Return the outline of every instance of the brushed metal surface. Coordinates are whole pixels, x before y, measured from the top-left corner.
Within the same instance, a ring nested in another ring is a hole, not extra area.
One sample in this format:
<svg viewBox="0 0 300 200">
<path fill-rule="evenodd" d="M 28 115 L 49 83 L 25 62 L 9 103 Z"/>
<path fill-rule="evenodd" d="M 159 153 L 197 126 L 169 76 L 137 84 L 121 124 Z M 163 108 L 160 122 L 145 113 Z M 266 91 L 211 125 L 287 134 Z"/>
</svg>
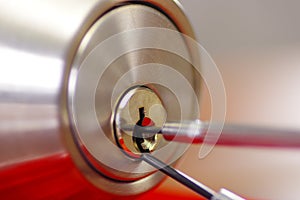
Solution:
<svg viewBox="0 0 300 200">
<path fill-rule="evenodd" d="M 164 12 L 170 19 L 169 24 L 174 23 L 181 32 L 193 37 L 193 33 L 188 21 L 175 1 L 146 0 L 136 1 L 119 0 L 115 1 L 106 0 L 76 1 L 77 2 L 67 0 L 63 1 L 54 0 L 48 1 L 23 1 L 13 0 L 8 2 L 0 1 L 0 116 L 0 169 L 30 160 L 32 160 L 59 153 L 64 154 L 71 154 L 79 168 L 90 172 L 87 176 L 104 180 L 97 184 L 98 187 L 107 191 L 121 195 L 130 195 L 144 192 L 157 184 L 162 176 L 154 175 L 160 178 L 146 177 L 149 184 L 142 187 L 140 181 L 133 187 L 128 183 L 117 184 L 93 171 L 81 155 L 73 141 L 67 110 L 67 95 L 68 75 L 76 53 L 82 39 L 94 23 L 106 13 L 117 6 L 132 4 L 147 4 Z M 109 30 L 105 30 L 107 34 L 109 34 Z M 153 25 L 158 22 L 152 21 Z M 157 55 L 161 53 L 156 51 Z"/>
<path fill-rule="evenodd" d="M 84 38 L 76 54 L 70 74 L 68 93 L 68 108 L 70 120 L 77 145 L 90 166 L 82 166 L 81 156 L 73 156 L 84 175 L 94 184 L 107 190 L 111 187 L 106 179 L 100 177 L 104 176 L 116 180 L 115 185 L 118 190 L 113 191 L 119 193 L 137 193 L 151 188 L 159 182 L 163 177 L 160 173 L 152 173 L 156 170 L 142 161 L 133 160 L 125 155 L 118 147 L 113 134 L 112 123 L 113 108 L 121 94 L 129 88 L 139 85 L 151 85 L 158 94 L 162 100 L 169 103 L 166 109 L 169 117 L 190 117 L 186 119 L 198 117 L 193 111 L 196 105 L 192 103 L 193 93 L 184 96 L 185 102 L 182 109 L 184 113 L 180 113 L 176 107 L 181 108 L 175 103 L 176 98 L 170 98 L 170 91 L 156 83 L 148 82 L 147 73 L 143 74 L 142 69 L 153 67 L 159 71 L 160 76 L 167 78 L 169 74 L 161 68 L 155 68 L 164 64 L 178 73 L 182 74 L 192 87 L 200 80 L 195 80 L 195 72 L 192 65 L 176 54 L 152 47 L 146 46 L 139 47 L 139 44 L 159 43 L 164 43 L 165 29 L 176 31 L 177 29 L 173 22 L 160 12 L 150 7 L 142 5 L 127 5 L 110 11 L 94 24 Z M 153 152 L 159 157 L 166 162 L 172 163 L 177 160 L 187 147 L 187 145 L 173 143 L 163 150 Z M 175 36 L 168 39 L 165 46 L 174 45 L 181 50 L 186 57 L 191 57 L 188 46 L 177 31 Z M 158 29 L 154 34 L 146 35 L 154 28 Z M 125 81 L 121 78 L 130 77 Z M 186 88 L 182 87 L 181 93 Z"/>
</svg>

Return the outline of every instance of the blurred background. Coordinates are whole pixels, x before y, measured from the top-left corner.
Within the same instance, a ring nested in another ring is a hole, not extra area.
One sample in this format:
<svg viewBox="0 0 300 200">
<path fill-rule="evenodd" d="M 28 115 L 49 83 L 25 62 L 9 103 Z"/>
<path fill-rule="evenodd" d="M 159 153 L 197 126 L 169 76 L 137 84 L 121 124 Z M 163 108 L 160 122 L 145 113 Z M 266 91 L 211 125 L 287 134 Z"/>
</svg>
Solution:
<svg viewBox="0 0 300 200">
<path fill-rule="evenodd" d="M 223 77 L 227 95 L 227 122 L 245 124 L 287 128 L 300 128 L 300 22 L 300 1 L 294 0 L 251 0 L 246 1 L 236 0 L 180 0 L 194 27 L 199 42 L 205 47 L 216 63 Z M 222 187 L 229 189 L 243 196 L 255 199 L 299 199 L 300 193 L 300 150 L 294 149 L 278 149 L 258 148 L 216 147 L 205 159 L 199 160 L 198 155 L 200 146 L 193 146 L 182 159 L 178 166 L 183 171 L 216 190 Z M 209 95 L 204 92 L 202 103 L 202 119 L 209 119 Z M 172 187 L 172 191 L 187 192 L 183 187 L 172 181 L 168 180 L 162 185 L 162 189 Z"/>
</svg>

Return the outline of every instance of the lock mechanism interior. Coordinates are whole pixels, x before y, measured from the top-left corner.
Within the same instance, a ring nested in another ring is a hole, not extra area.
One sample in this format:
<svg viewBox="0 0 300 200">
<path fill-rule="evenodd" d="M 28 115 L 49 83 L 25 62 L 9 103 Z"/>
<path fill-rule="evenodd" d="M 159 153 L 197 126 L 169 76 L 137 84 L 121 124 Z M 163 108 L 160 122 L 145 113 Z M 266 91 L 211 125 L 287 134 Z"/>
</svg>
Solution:
<svg viewBox="0 0 300 200">
<path fill-rule="evenodd" d="M 143 127 L 148 126 L 162 127 L 166 120 L 167 114 L 162 102 L 158 95 L 153 90 L 146 86 L 139 86 L 128 89 L 122 96 L 117 104 L 113 121 L 114 127 L 114 132 L 118 145 L 127 153 L 131 154 L 149 153 L 154 151 L 158 148 L 162 146 L 162 136 L 156 132 L 149 133 L 143 131 Z M 129 130 L 125 130 L 127 126 Z"/>
</svg>

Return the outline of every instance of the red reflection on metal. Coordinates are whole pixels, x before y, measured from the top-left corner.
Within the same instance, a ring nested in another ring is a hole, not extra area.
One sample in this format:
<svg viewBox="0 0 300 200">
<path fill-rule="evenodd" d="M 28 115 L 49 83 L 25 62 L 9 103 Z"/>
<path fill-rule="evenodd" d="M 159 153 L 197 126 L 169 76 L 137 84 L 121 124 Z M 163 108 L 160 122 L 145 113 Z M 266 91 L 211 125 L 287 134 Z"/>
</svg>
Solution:
<svg viewBox="0 0 300 200">
<path fill-rule="evenodd" d="M 0 174 L 0 195 L 1 199 L 64 199 L 68 198 L 73 199 L 113 199 L 113 196 L 98 190 L 85 179 L 75 167 L 69 155 L 62 154 L 23 163 L 1 169 Z"/>
<path fill-rule="evenodd" d="M 157 198 L 170 199 L 196 199 L 195 197 L 191 197 L 175 194 L 169 191 L 162 191 L 158 188 L 154 189 L 148 193 L 134 197 L 117 197 L 102 191 L 96 188 L 86 180 L 75 166 L 70 156 L 66 154 L 61 154 L 26 162 L 0 169 L 0 199 L 29 199 L 33 200 L 38 199 L 90 199 L 88 200 L 104 199 L 108 200 L 113 199 L 129 199 L 148 200 Z"/>
<path fill-rule="evenodd" d="M 150 118 L 146 117 L 145 117 L 142 122 L 142 126 L 154 126 L 155 124 L 154 123 Z"/>
</svg>

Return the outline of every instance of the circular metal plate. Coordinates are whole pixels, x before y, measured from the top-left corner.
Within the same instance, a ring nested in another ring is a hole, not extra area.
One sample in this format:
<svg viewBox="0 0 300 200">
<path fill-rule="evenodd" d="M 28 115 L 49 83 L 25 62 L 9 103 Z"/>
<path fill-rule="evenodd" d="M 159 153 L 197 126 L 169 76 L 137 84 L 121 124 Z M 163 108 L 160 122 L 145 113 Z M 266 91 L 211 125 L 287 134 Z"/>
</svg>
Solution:
<svg viewBox="0 0 300 200">
<path fill-rule="evenodd" d="M 89 170 L 83 165 L 79 166 L 87 178 L 100 188 L 110 192 L 125 195 L 130 195 L 140 193 L 153 187 L 164 177 L 159 173 L 153 173 L 157 171 L 147 164 L 130 158 L 122 153 L 118 146 L 114 136 L 111 118 L 118 100 L 127 89 L 139 85 L 146 85 L 153 89 L 164 104 L 168 120 L 197 119 L 199 114 L 194 110 L 194 101 L 189 97 L 194 96 L 182 86 L 178 84 L 177 89 L 183 89 L 182 93 L 185 94 L 184 107 L 180 107 L 180 103 L 174 91 L 167 86 L 155 81 L 155 76 L 150 75 L 154 71 L 163 79 L 173 74 L 185 80 L 192 90 L 196 82 L 194 68 L 182 57 L 166 50 L 169 45 L 175 45 L 179 47 L 183 55 L 188 57 L 190 53 L 186 43 L 179 33 L 173 38 L 167 38 L 163 31 L 150 37 L 146 35 L 154 28 L 161 30 L 178 30 L 172 21 L 159 11 L 148 6 L 131 4 L 116 8 L 104 15 L 92 26 L 83 39 L 75 57 L 69 80 L 68 90 L 69 114 L 75 141 L 83 157 L 89 165 Z M 157 157 L 168 163 L 175 162 L 187 146 L 179 144 L 168 144 L 163 150 L 155 152 Z M 157 43 L 166 43 L 166 49 L 159 49 L 138 46 L 148 40 Z"/>
</svg>

